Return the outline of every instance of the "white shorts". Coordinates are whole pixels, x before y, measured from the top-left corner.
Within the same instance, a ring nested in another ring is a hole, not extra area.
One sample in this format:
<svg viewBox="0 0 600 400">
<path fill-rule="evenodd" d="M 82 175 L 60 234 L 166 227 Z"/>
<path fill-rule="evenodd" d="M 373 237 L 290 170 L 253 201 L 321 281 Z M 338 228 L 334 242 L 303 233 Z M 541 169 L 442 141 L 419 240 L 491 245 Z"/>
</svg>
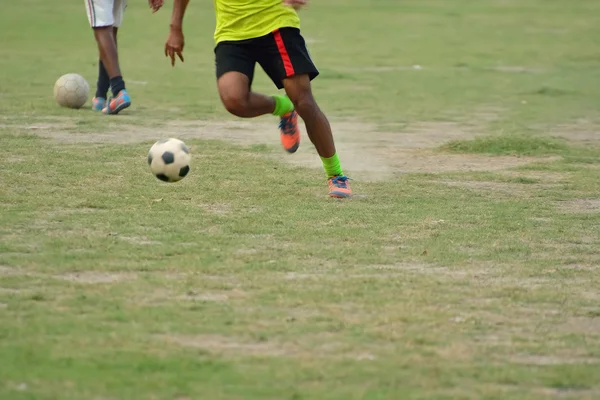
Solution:
<svg viewBox="0 0 600 400">
<path fill-rule="evenodd" d="M 103 27 L 110 26 L 119 27 L 122 23 L 124 11 L 127 6 L 127 0 L 84 0 L 86 4 L 87 15 L 91 27 Z"/>
</svg>

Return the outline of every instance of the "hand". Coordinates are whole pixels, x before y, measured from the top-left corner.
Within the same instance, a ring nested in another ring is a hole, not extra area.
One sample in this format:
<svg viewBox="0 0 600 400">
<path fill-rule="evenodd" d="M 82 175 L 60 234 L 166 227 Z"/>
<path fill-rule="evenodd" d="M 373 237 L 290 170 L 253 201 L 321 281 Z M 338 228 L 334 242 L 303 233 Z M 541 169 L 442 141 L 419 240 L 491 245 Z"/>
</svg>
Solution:
<svg viewBox="0 0 600 400">
<path fill-rule="evenodd" d="M 172 65 L 173 67 L 175 64 L 175 53 L 183 63 L 184 59 L 182 53 L 184 46 L 184 36 L 181 28 L 171 26 L 170 34 L 165 45 L 165 56 L 170 56 Z"/>
<path fill-rule="evenodd" d="M 308 0 L 283 0 L 283 4 L 287 6 L 289 6 L 297 10 L 299 9 L 308 3 Z"/>
<path fill-rule="evenodd" d="M 149 5 L 152 10 L 153 13 L 157 12 L 163 5 L 164 1 L 165 0 L 148 0 Z"/>
</svg>

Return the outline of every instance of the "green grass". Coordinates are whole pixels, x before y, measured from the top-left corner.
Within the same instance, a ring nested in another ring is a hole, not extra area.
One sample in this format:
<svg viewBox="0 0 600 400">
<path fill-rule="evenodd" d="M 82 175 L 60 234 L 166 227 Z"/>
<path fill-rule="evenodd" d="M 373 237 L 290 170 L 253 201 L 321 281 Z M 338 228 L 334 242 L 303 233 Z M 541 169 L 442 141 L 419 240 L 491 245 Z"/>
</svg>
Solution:
<svg viewBox="0 0 600 400">
<path fill-rule="evenodd" d="M 211 3 L 191 3 L 186 23 L 186 62 L 173 70 L 161 54 L 169 20 L 168 10 L 152 16 L 143 2 L 129 4 L 119 43 L 125 77 L 135 103 L 126 113 L 110 120 L 90 112 L 59 109 L 52 100 L 52 84 L 59 75 L 75 70 L 95 82 L 95 45 L 81 3 L 67 2 L 60 7 L 37 0 L 6 4 L 0 16 L 3 32 L 0 67 L 7 79 L 0 80 L 0 135 L 4 151 L 0 164 L 0 399 L 290 399 L 594 399 L 600 397 L 600 252 L 600 150 L 597 139 L 600 69 L 597 15 L 600 6 L 596 1 L 430 0 L 364 2 L 356 0 L 314 2 L 301 14 L 311 53 L 322 72 L 314 87 L 318 101 L 332 119 L 377 124 L 366 136 L 396 130 L 397 141 L 384 144 L 396 158 L 395 147 L 413 139 L 411 128 L 425 122 L 443 131 L 456 125 L 467 133 L 441 144 L 432 157 L 465 161 L 464 168 L 426 173 L 393 173 L 384 180 L 353 180 L 356 197 L 349 201 L 328 200 L 322 171 L 281 162 L 279 149 L 264 143 L 233 144 L 192 135 L 186 140 L 193 152 L 192 173 L 178 184 L 162 184 L 148 172 L 146 154 L 155 139 L 180 133 L 170 122 L 201 120 L 215 123 L 227 117 L 215 94 Z M 260 71 L 255 87 L 270 94 L 274 90 Z M 469 162 L 489 162 L 488 170 L 471 169 Z M 341 142 L 348 141 L 352 132 L 338 131 Z M 496 168 L 504 160 L 526 161 Z"/>
<path fill-rule="evenodd" d="M 562 141 L 545 137 L 535 137 L 523 135 L 500 135 L 502 136 L 482 137 L 476 138 L 472 140 L 461 140 L 448 142 L 442 149 L 459 153 L 476 153 L 502 155 L 514 155 L 537 156 L 564 154 L 573 150 L 569 145 Z"/>
</svg>

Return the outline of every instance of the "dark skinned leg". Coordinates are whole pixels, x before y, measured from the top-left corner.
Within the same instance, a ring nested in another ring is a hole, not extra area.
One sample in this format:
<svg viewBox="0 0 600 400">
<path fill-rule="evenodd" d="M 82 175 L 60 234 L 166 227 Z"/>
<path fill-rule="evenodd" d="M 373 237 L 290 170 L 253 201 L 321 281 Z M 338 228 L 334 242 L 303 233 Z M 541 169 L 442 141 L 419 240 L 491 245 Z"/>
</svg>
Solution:
<svg viewBox="0 0 600 400">
<path fill-rule="evenodd" d="M 106 98 L 108 91 L 110 87 L 110 78 L 100 56 L 99 63 L 99 71 L 97 85 L 97 89 L 95 97 L 100 98 Z M 113 30 L 113 34 L 115 42 L 115 45 L 117 45 L 117 36 L 118 28 L 114 26 Z"/>
<path fill-rule="evenodd" d="M 226 109 L 233 115 L 243 118 L 250 118 L 273 113 L 275 108 L 275 102 L 273 98 L 268 96 L 252 92 L 249 85 L 249 78 L 245 75 L 239 72 L 232 71 L 224 74 L 218 79 L 217 84 L 221 100 Z"/>
<path fill-rule="evenodd" d="M 100 58 L 110 79 L 121 75 L 119 64 L 115 35 L 116 31 L 111 25 L 106 27 L 99 27 L 93 28 L 95 37 L 98 45 Z"/>
<path fill-rule="evenodd" d="M 283 82 L 285 90 L 288 96 L 293 103 L 296 111 L 303 120 L 306 126 L 308 136 L 318 152 L 319 156 L 326 158 L 332 157 L 336 152 L 334 141 L 329 121 L 319 107 L 314 98 L 312 93 L 310 80 L 308 75 L 304 74 L 284 79 Z"/>
</svg>

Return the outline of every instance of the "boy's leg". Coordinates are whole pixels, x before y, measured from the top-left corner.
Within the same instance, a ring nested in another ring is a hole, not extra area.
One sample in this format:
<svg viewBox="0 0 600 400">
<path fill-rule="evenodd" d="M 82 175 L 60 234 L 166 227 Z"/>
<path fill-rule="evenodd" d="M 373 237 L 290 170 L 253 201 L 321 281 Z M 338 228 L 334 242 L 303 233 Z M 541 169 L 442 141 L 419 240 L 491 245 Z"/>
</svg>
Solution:
<svg viewBox="0 0 600 400">
<path fill-rule="evenodd" d="M 326 117 L 317 104 L 312 94 L 311 80 L 320 74 L 309 56 L 304 40 L 297 28 L 283 28 L 274 32 L 264 40 L 260 64 L 278 88 L 284 88 L 288 96 L 292 101 L 294 108 L 291 118 L 296 118 L 296 113 L 304 120 L 309 138 L 314 145 L 322 161 L 324 169 L 327 174 L 331 197 L 351 197 L 351 191 L 347 178 L 343 173 L 336 150 L 330 125 Z M 294 130 L 299 138 L 299 133 L 295 119 L 288 124 L 294 126 Z M 281 124 L 285 124 L 285 115 Z M 285 137 L 282 132 L 282 142 Z"/>
<path fill-rule="evenodd" d="M 256 61 L 253 56 L 250 45 L 246 42 L 224 42 L 217 45 L 215 49 L 217 81 L 217 86 L 222 103 L 230 113 L 241 118 L 249 118 L 291 110 L 293 106 L 289 98 L 282 96 L 268 96 L 253 92 L 251 88 Z"/>
<path fill-rule="evenodd" d="M 99 66 L 97 83 L 97 87 L 96 91 L 95 96 L 92 100 L 92 110 L 97 111 L 102 111 L 106 104 L 107 94 L 110 87 L 110 82 L 108 74 L 101 59 L 99 59 Z"/>
<path fill-rule="evenodd" d="M 289 97 L 292 101 L 297 112 L 303 120 L 306 126 L 308 136 L 315 147 L 321 159 L 323 166 L 328 178 L 328 182 L 330 189 L 330 196 L 335 197 L 350 197 L 352 193 L 349 185 L 341 167 L 340 161 L 336 151 L 332 131 L 328 120 L 324 113 L 322 112 L 312 94 L 310 79 L 309 74 L 303 74 L 290 77 L 283 80 L 284 87 Z"/>
<path fill-rule="evenodd" d="M 249 78 L 245 74 L 235 71 L 230 71 L 218 78 L 217 84 L 220 97 L 223 104 L 227 111 L 236 116 L 242 118 L 253 118 L 259 116 L 273 113 L 275 108 L 275 99 L 261 94 L 256 93 L 251 91 Z"/>
<path fill-rule="evenodd" d="M 110 88 L 110 78 L 106 69 L 101 59 L 99 59 L 99 68 L 97 84 L 97 88 L 95 96 L 92 101 L 92 109 L 95 111 L 102 111 L 106 104 L 107 97 L 108 91 Z M 118 28 L 113 26 L 113 33 L 114 39 L 118 50 L 118 43 L 117 38 Z"/>
<path fill-rule="evenodd" d="M 125 0 L 86 0 L 88 18 L 93 29 L 95 38 L 97 42 L 101 61 L 108 76 L 110 85 L 114 98 L 111 99 L 103 110 L 105 114 L 115 114 L 132 104 L 125 89 L 125 84 L 122 78 L 118 59 L 118 55 L 114 28 L 118 28 L 122 20 L 123 14 L 125 7 Z"/>
<path fill-rule="evenodd" d="M 319 155 L 323 158 L 330 158 L 336 154 L 336 150 L 330 125 L 328 120 L 317 104 L 312 93 L 310 77 L 306 74 L 292 76 L 283 80 L 283 84 L 286 92 L 293 103 L 295 109 L 303 120 L 306 126 L 308 136 L 315 147 Z M 340 170 L 331 175 L 343 175 Z"/>
<path fill-rule="evenodd" d="M 95 27 L 93 28 L 96 41 L 97 41 L 100 57 L 108 75 L 111 80 L 117 77 L 121 77 L 121 73 L 118 59 L 118 55 L 113 26 L 109 25 L 110 26 Z"/>
</svg>

